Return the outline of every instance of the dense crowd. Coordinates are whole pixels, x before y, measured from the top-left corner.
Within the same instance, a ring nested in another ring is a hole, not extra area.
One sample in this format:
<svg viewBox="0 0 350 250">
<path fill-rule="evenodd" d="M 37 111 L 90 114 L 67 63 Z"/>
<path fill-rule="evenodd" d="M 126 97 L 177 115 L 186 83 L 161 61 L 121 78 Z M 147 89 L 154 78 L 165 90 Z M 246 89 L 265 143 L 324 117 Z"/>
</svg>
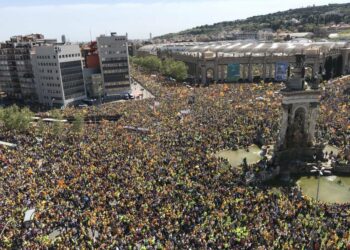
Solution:
<svg viewBox="0 0 350 250">
<path fill-rule="evenodd" d="M 155 95 L 156 99 L 110 104 L 95 108 L 79 109 L 70 108 L 63 111 L 65 116 L 71 116 L 80 111 L 84 116 L 123 115 L 117 122 L 104 121 L 98 124 L 86 124 L 81 134 L 73 132 L 70 125 L 65 125 L 59 130 L 51 125 L 35 126 L 26 134 L 1 130 L 1 140 L 19 144 L 16 148 L 0 147 L 0 249 L 61 249 L 65 248 L 100 249 L 324 249 L 350 249 L 350 204 L 322 204 L 303 196 L 298 187 L 284 187 L 272 188 L 246 185 L 239 170 L 230 166 L 226 160 L 214 156 L 221 149 L 245 148 L 254 143 L 258 134 L 262 134 L 265 144 L 270 145 L 275 142 L 279 128 L 281 95 L 277 92 L 282 88 L 282 84 L 258 84 L 216 85 L 205 88 L 190 88 L 186 86 L 169 86 L 156 79 L 134 72 L 135 77 Z M 349 97 L 342 91 L 350 84 L 341 80 L 324 86 L 318 136 L 343 149 L 349 141 Z M 23 223 L 24 212 L 35 207 L 35 214 L 32 221 Z M 128 130 L 125 125 L 148 130 Z M 340 153 L 338 157 L 344 159 L 346 154 Z"/>
<path fill-rule="evenodd" d="M 327 82 L 324 87 L 324 91 L 321 100 L 321 114 L 320 118 L 318 122 L 318 137 L 324 140 L 329 143 L 341 148 L 342 152 L 339 156 L 339 160 L 342 160 L 350 162 L 350 114 L 349 110 L 350 102 L 350 98 L 349 91 L 350 87 L 349 80 L 350 82 L 350 77 L 345 77 L 345 78 Z"/>
</svg>

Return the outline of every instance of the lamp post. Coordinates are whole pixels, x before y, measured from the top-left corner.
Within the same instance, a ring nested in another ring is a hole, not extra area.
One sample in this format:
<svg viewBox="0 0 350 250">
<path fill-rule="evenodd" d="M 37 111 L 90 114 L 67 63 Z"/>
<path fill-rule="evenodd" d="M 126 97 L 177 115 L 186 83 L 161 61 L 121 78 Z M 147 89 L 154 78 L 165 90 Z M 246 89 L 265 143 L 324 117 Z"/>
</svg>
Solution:
<svg viewBox="0 0 350 250">
<path fill-rule="evenodd" d="M 0 237 L 1 238 L 5 230 L 10 223 L 14 223 L 16 221 L 12 218 L 10 218 L 4 226 L 1 232 Z"/>
<path fill-rule="evenodd" d="M 52 109 L 54 104 L 55 98 L 52 98 L 51 101 L 51 109 Z"/>
<path fill-rule="evenodd" d="M 331 171 L 327 170 L 326 168 L 321 166 L 321 162 L 319 160 L 316 167 L 315 165 L 312 170 L 310 172 L 312 173 L 316 173 L 318 178 L 317 192 L 316 197 L 316 201 L 318 201 L 319 195 L 320 181 L 320 177 L 324 175 L 325 174 L 331 174 Z"/>
</svg>

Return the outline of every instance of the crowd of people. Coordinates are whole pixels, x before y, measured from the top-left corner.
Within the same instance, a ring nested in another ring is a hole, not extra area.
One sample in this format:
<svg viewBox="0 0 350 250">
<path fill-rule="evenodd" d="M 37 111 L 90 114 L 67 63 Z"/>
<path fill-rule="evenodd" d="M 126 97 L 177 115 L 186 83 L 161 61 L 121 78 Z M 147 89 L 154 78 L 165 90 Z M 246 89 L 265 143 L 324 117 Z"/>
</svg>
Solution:
<svg viewBox="0 0 350 250">
<path fill-rule="evenodd" d="M 61 249 L 78 247 L 84 249 L 273 249 L 350 249 L 350 204 L 322 204 L 304 196 L 297 187 L 280 187 L 250 186 L 245 183 L 239 169 L 230 166 L 226 160 L 216 157 L 215 153 L 223 149 L 246 148 L 255 142 L 258 134 L 262 134 L 265 145 L 272 145 L 276 141 L 280 118 L 281 84 L 258 84 L 214 85 L 207 87 L 170 86 L 139 72 L 134 72 L 134 77 L 155 95 L 155 99 L 132 101 L 83 109 L 70 108 L 62 111 L 64 116 L 73 116 L 78 112 L 85 116 L 122 116 L 118 121 L 103 121 L 98 124 L 85 124 L 81 134 L 74 133 L 69 124 L 53 130 L 53 125 L 44 124 L 44 129 L 35 125 L 27 134 L 1 129 L 1 140 L 17 144 L 16 148 L 0 147 L 0 249 Z M 349 98 L 343 91 L 349 82 L 340 80 L 324 87 L 318 134 L 343 150 L 349 141 Z M 24 213 L 30 209 L 35 209 L 34 218 L 23 223 Z M 130 126 L 144 130 L 125 129 Z M 341 152 L 338 158 L 346 158 Z"/>
<path fill-rule="evenodd" d="M 344 77 L 344 78 L 331 81 L 325 82 L 324 91 L 321 100 L 321 114 L 320 118 L 318 122 L 318 138 L 325 140 L 327 142 L 340 148 L 342 151 L 338 157 L 338 160 L 346 161 L 350 163 L 350 149 L 349 151 L 350 143 L 350 124 L 349 105 L 350 99 L 348 91 L 349 91 L 350 87 L 348 82 L 350 81 L 350 77 Z"/>
</svg>

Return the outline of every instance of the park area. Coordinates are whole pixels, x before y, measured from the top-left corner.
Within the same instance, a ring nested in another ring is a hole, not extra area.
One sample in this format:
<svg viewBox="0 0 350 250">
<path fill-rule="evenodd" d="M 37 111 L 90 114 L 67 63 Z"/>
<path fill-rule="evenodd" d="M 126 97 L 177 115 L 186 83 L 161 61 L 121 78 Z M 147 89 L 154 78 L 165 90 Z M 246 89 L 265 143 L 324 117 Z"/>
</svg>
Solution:
<svg viewBox="0 0 350 250">
<path fill-rule="evenodd" d="M 263 185 L 247 185 L 239 168 L 231 166 L 227 160 L 215 155 L 222 150 L 245 150 L 255 143 L 257 132 L 261 130 L 265 145 L 273 145 L 277 138 L 281 113 L 281 98 L 279 91 L 283 85 L 270 83 L 250 84 L 215 85 L 194 88 L 180 84 L 165 82 L 161 78 L 134 71 L 132 76 L 153 94 L 155 99 L 129 101 L 79 109 L 70 108 L 52 113 L 57 118 L 75 117 L 71 123 L 53 123 L 32 122 L 27 126 L 20 126 L 15 122 L 0 126 L 0 140 L 16 145 L 16 147 L 0 146 L 0 249 L 63 249 L 70 248 L 93 249 L 309 249 L 350 249 L 350 203 L 321 203 L 304 195 L 297 186 L 271 187 Z M 350 105 L 347 90 L 350 86 L 348 77 L 323 84 L 323 90 L 317 138 L 338 148 L 337 161 L 348 162 L 345 149 L 350 139 Z M 100 121 L 89 123 L 95 116 Z M 103 117 L 118 117 L 118 119 L 103 119 Z M 39 113 L 35 116 L 53 116 Z"/>
</svg>

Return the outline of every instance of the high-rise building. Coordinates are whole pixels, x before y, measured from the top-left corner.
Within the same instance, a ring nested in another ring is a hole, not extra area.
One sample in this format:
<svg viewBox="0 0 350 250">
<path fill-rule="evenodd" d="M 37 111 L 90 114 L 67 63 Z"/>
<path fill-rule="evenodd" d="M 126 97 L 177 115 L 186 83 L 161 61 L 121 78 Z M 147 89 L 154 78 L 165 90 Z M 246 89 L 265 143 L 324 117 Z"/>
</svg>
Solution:
<svg viewBox="0 0 350 250">
<path fill-rule="evenodd" d="M 7 94 L 8 97 L 13 98 L 20 98 L 21 96 L 21 91 L 18 74 L 17 69 L 17 64 L 15 58 L 15 50 L 13 44 L 4 43 L 0 45 L 0 89 Z"/>
<path fill-rule="evenodd" d="M 66 45 L 43 46 L 35 47 L 32 53 L 32 58 L 34 70 L 36 86 L 39 102 L 43 105 L 64 107 L 75 102 L 86 98 L 86 93 L 83 76 L 82 65 L 82 59 L 80 49 L 78 45 L 74 45 L 64 44 Z"/>
<path fill-rule="evenodd" d="M 10 40 L 0 44 L 0 90 L 6 93 L 8 97 L 26 101 L 36 101 L 37 99 L 34 77 L 31 61 L 31 52 L 32 48 L 43 44 L 47 44 L 57 42 L 56 40 L 45 40 L 43 35 L 39 34 L 31 34 L 33 35 L 11 37 Z"/>
<path fill-rule="evenodd" d="M 98 51 L 99 55 L 100 65 L 103 82 L 103 91 L 104 95 L 109 97 L 113 96 L 130 91 L 129 67 L 128 48 L 127 36 L 117 36 L 114 32 L 109 36 L 101 36 L 97 38 Z"/>
</svg>

